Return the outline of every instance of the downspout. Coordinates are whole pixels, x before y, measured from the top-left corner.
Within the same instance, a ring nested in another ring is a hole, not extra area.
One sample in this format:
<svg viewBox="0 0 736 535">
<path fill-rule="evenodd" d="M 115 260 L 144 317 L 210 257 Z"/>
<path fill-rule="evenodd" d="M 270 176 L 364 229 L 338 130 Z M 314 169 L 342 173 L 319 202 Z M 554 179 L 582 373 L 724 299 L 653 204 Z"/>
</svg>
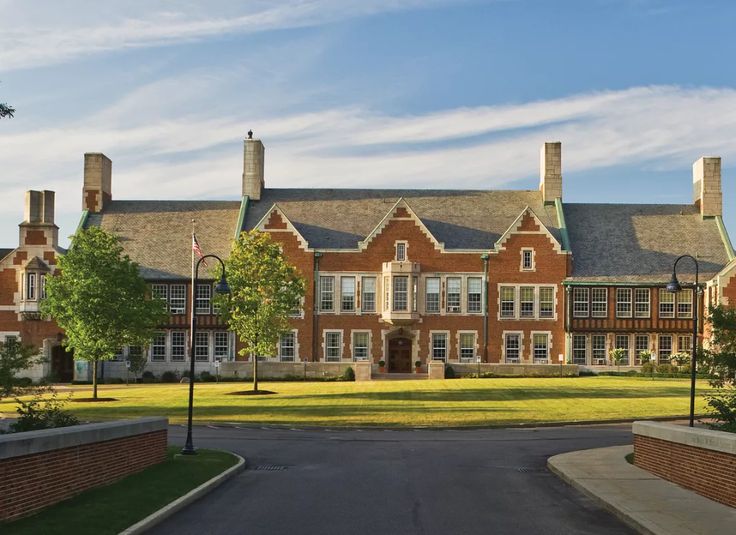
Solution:
<svg viewBox="0 0 736 535">
<path fill-rule="evenodd" d="M 313 319 L 313 324 L 312 328 L 313 332 L 312 339 L 312 361 L 317 363 L 318 347 L 319 319 L 319 260 L 322 255 L 320 251 L 315 251 L 314 256 L 314 269 L 313 292 L 313 309 L 312 313 Z"/>
<path fill-rule="evenodd" d="M 565 351 L 566 359 L 564 360 L 571 360 L 571 348 L 572 344 L 571 323 L 571 295 L 572 289 L 569 285 L 565 287 L 565 323 L 566 345 Z"/>
<path fill-rule="evenodd" d="M 483 362 L 488 362 L 488 265 L 489 255 L 486 253 L 481 257 L 484 264 L 484 289 L 483 287 L 484 302 L 483 311 L 484 309 L 483 332 Z"/>
</svg>

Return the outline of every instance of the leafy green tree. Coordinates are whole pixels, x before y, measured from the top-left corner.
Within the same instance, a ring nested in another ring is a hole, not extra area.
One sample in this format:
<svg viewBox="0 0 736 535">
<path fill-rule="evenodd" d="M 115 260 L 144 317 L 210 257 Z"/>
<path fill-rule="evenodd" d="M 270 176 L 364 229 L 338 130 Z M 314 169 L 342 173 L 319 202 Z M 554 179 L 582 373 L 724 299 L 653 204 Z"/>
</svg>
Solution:
<svg viewBox="0 0 736 535">
<path fill-rule="evenodd" d="M 609 350 L 609 356 L 612 363 L 616 365 L 620 371 L 620 366 L 623 361 L 627 355 L 627 351 L 621 348 L 617 348 Z"/>
<path fill-rule="evenodd" d="M 41 360 L 36 349 L 32 346 L 22 344 L 12 338 L 0 343 L 0 399 L 15 394 L 17 383 L 16 374 L 19 372 L 29 368 Z"/>
<path fill-rule="evenodd" d="M 143 372 L 147 363 L 147 355 L 141 346 L 137 346 L 135 352 L 131 346 L 128 357 L 129 367 L 129 371 L 133 373 L 135 381 L 137 382 L 138 378 Z"/>
<path fill-rule="evenodd" d="M 59 259 L 57 275 L 46 280 L 46 298 L 42 303 L 42 311 L 52 317 L 65 332 L 65 346 L 74 351 L 75 359 L 83 359 L 93 364 L 93 398 L 97 399 L 97 370 L 99 361 L 112 359 L 119 348 L 125 345 L 146 346 L 152 339 L 155 327 L 165 319 L 165 308 L 160 300 L 147 298 L 147 285 L 139 274 L 138 265 L 125 255 L 117 237 L 101 229 L 94 227 L 87 230 L 81 230 L 73 237 L 71 249 Z"/>
<path fill-rule="evenodd" d="M 270 356 L 274 355 L 280 335 L 287 332 L 289 315 L 299 308 L 305 292 L 305 281 L 294 266 L 286 260 L 279 245 L 273 242 L 267 233 L 252 231 L 241 233 L 234 245 L 226 264 L 227 280 L 231 290 L 230 296 L 219 297 L 221 312 L 231 329 L 236 333 L 243 344 L 240 355 L 251 355 L 253 366 L 253 390 L 258 393 L 258 356 Z"/>
<path fill-rule="evenodd" d="M 708 320 L 711 324 L 712 334 L 712 342 L 708 351 L 699 353 L 698 358 L 698 374 L 706 374 L 710 377 L 709 384 L 715 389 L 704 396 L 711 411 L 710 415 L 717 421 L 712 427 L 726 431 L 736 432 L 736 309 L 719 306 L 711 308 Z"/>
<path fill-rule="evenodd" d="M 5 103 L 0 103 L 0 118 L 8 117 L 11 118 L 14 116 L 15 110 L 14 108 L 10 106 Z"/>
</svg>

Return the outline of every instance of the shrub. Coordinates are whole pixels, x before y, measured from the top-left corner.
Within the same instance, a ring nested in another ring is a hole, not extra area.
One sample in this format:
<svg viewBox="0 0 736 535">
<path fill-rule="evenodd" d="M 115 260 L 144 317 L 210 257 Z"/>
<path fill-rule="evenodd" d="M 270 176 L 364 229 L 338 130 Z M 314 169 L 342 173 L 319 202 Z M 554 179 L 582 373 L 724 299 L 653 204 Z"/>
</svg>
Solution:
<svg viewBox="0 0 736 535">
<path fill-rule="evenodd" d="M 214 382 L 217 380 L 216 376 L 215 376 L 208 371 L 202 371 L 200 375 L 200 381 L 205 382 Z"/>
<path fill-rule="evenodd" d="M 668 375 L 672 375 L 676 372 L 676 368 L 672 365 L 667 363 L 662 363 L 658 365 L 657 366 L 657 371 L 659 374 Z"/>
<path fill-rule="evenodd" d="M 22 388 L 26 388 L 32 385 L 33 382 L 31 378 L 27 377 L 17 377 L 19 378 L 14 378 L 13 382 L 14 386 Z"/>
<path fill-rule="evenodd" d="M 144 371 L 142 375 L 141 376 L 141 382 L 144 383 L 154 383 L 156 379 L 154 374 L 150 371 Z"/>
<path fill-rule="evenodd" d="M 446 366 L 445 368 L 444 375 L 445 379 L 452 379 L 456 378 L 456 375 L 454 369 L 450 366 Z"/>
<path fill-rule="evenodd" d="M 51 390 L 52 394 L 50 398 L 44 398 L 43 395 L 49 391 L 45 389 L 38 389 L 31 400 L 25 401 L 15 398 L 18 405 L 17 411 L 19 416 L 16 422 L 10 425 L 11 432 L 21 432 L 69 426 L 79 424 L 79 420 L 71 414 L 62 409 L 66 401 L 62 401 L 58 400 L 56 391 Z"/>
<path fill-rule="evenodd" d="M 653 356 L 652 352 L 651 352 L 647 350 L 644 350 L 639 352 L 639 358 L 642 364 L 642 367 L 652 361 Z"/>
<path fill-rule="evenodd" d="M 380 368 L 381 367 L 385 367 L 385 361 L 383 360 L 379 360 L 378 364 Z"/>
<path fill-rule="evenodd" d="M 641 369 L 642 374 L 647 374 L 652 375 L 655 371 L 657 367 L 656 363 L 649 361 L 647 361 L 642 364 Z"/>
<path fill-rule="evenodd" d="M 421 360 L 417 360 L 416 362 L 415 360 L 415 366 L 416 368 L 420 368 L 422 364 Z"/>
<path fill-rule="evenodd" d="M 583 377 L 586 376 L 597 376 L 596 372 L 592 371 L 594 370 L 580 368 L 579 372 L 579 376 Z"/>
<path fill-rule="evenodd" d="M 342 380 L 345 381 L 355 381 L 355 375 L 354 371 L 352 367 L 348 367 L 342 376 Z"/>
<path fill-rule="evenodd" d="M 178 382 L 178 378 L 176 372 L 169 370 L 162 372 L 161 378 L 161 382 L 166 383 L 174 383 Z M 151 372 L 144 372 L 143 376 L 145 377 L 146 374 Z"/>
<path fill-rule="evenodd" d="M 710 394 L 705 394 L 705 399 L 712 412 L 708 415 L 713 417 L 716 421 L 708 425 L 713 429 L 736 433 L 736 391 L 732 388 L 725 388 Z"/>
<path fill-rule="evenodd" d="M 188 370 L 184 370 L 183 372 L 182 370 L 181 377 L 184 378 L 189 378 L 190 376 L 190 371 Z"/>
</svg>

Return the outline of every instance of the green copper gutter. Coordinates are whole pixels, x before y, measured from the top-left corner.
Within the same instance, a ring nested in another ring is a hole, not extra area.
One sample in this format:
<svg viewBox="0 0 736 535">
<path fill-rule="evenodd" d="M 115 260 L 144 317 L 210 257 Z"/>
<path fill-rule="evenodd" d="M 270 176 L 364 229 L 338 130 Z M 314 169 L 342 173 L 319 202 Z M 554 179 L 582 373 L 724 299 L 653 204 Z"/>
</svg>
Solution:
<svg viewBox="0 0 736 535">
<path fill-rule="evenodd" d="M 85 226 L 87 222 L 89 214 L 89 210 L 83 210 L 80 220 L 74 234 L 76 235 L 79 232 L 84 229 Z"/>
<path fill-rule="evenodd" d="M 724 224 L 721 216 L 716 216 L 715 218 L 718 229 L 723 243 L 726 249 L 727 254 L 730 261 L 734 259 L 735 255 L 733 247 Z"/>
<path fill-rule="evenodd" d="M 247 209 L 249 198 L 246 194 L 242 198 L 241 203 L 237 226 L 235 230 L 235 234 L 234 238 L 236 241 L 239 237 L 242 230 L 247 211 Z"/>
<path fill-rule="evenodd" d="M 562 281 L 563 286 L 586 286 L 588 287 L 601 286 L 637 287 L 665 287 L 669 281 L 665 279 L 654 281 L 639 281 L 635 282 L 617 281 L 600 281 L 568 280 Z"/>
<path fill-rule="evenodd" d="M 562 201 L 558 196 L 555 200 L 555 206 L 557 214 L 560 230 L 562 242 L 562 246 L 565 251 L 571 251 L 568 233 L 567 231 L 563 208 Z"/>
</svg>

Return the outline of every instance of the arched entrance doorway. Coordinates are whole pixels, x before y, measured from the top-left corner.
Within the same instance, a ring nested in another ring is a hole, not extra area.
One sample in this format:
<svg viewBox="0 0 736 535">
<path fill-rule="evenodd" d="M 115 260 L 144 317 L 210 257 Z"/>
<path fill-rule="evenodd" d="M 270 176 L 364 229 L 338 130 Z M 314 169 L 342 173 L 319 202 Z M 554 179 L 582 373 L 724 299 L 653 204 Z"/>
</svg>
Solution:
<svg viewBox="0 0 736 535">
<path fill-rule="evenodd" d="M 52 348 L 51 353 L 51 373 L 54 380 L 61 382 L 72 382 L 74 375 L 74 367 L 73 352 L 67 352 L 63 346 L 57 345 Z"/>
<path fill-rule="evenodd" d="M 411 373 L 412 369 L 412 365 L 411 361 L 412 355 L 412 342 L 410 338 L 402 337 L 393 338 L 388 341 L 388 371 L 391 373 Z"/>
</svg>

